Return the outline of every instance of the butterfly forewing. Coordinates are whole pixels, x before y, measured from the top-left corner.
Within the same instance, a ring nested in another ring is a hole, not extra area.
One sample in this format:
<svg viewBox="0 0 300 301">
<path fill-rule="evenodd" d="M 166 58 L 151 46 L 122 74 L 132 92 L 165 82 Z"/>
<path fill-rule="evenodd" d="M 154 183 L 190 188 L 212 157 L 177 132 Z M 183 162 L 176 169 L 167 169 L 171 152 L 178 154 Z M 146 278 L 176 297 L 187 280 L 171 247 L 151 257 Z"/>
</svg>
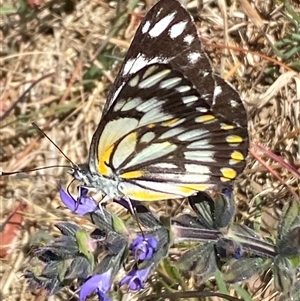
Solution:
<svg viewBox="0 0 300 301">
<path fill-rule="evenodd" d="M 183 74 L 167 64 L 153 64 L 143 68 L 128 78 L 126 83 L 120 91 L 117 98 L 103 117 L 92 142 L 91 157 L 97 159 L 91 163 L 97 166 L 97 172 L 106 177 L 117 177 L 121 184 L 123 194 L 134 200 L 155 200 L 187 196 L 200 190 L 205 190 L 217 185 L 234 179 L 244 166 L 244 161 L 247 151 L 247 143 L 244 138 L 244 130 L 232 123 L 225 123 L 217 117 L 195 87 Z"/>
<path fill-rule="evenodd" d="M 104 110 L 104 114 L 117 98 L 122 88 L 130 77 L 139 70 L 148 65 L 158 63 L 167 64 L 173 69 L 179 71 L 190 80 L 204 100 L 210 105 L 214 97 L 215 81 L 209 59 L 204 51 L 198 36 L 197 30 L 191 16 L 181 5 L 178 1 L 172 0 L 161 0 L 149 11 L 137 30 L 137 31 L 125 58 L 123 64 L 109 95 Z"/>
</svg>

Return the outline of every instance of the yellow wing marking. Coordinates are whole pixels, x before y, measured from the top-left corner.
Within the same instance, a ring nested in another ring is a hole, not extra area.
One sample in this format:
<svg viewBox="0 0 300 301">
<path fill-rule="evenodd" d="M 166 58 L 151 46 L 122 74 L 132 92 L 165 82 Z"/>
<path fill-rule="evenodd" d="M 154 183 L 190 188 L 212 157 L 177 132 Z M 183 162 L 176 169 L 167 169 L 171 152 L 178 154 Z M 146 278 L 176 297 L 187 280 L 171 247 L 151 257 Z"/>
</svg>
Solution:
<svg viewBox="0 0 300 301">
<path fill-rule="evenodd" d="M 134 179 L 142 177 L 144 174 L 144 172 L 140 171 L 130 171 L 132 172 L 127 172 L 120 175 L 121 178 L 126 179 Z"/>
<path fill-rule="evenodd" d="M 229 182 L 230 180 L 230 179 L 222 177 L 220 177 L 220 180 L 223 182 Z"/>
<path fill-rule="evenodd" d="M 243 140 L 244 139 L 240 136 L 236 135 L 230 135 L 226 137 L 226 141 L 229 143 L 241 143 Z"/>
<path fill-rule="evenodd" d="M 235 128 L 234 126 L 229 124 L 221 123 L 221 127 L 219 127 L 223 130 L 231 130 Z"/>
<path fill-rule="evenodd" d="M 207 190 L 207 189 L 211 188 L 212 185 L 208 184 L 182 184 L 182 186 L 178 187 L 181 194 L 185 196 L 189 196 L 196 192 L 203 191 Z"/>
<path fill-rule="evenodd" d="M 122 192 L 129 198 L 133 200 L 142 201 L 157 201 L 171 199 L 176 199 L 189 196 L 194 194 L 199 191 L 203 191 L 209 189 L 213 185 L 207 184 L 184 184 L 166 183 L 166 191 L 158 191 L 154 190 L 155 188 L 160 189 L 163 187 L 160 182 L 155 185 L 155 183 L 151 183 L 152 188 L 145 188 L 135 185 L 130 185 L 130 187 L 126 185 L 124 190 Z"/>
<path fill-rule="evenodd" d="M 194 120 L 198 123 L 205 123 L 211 121 L 212 121 L 216 118 L 215 117 L 214 115 L 205 115 L 198 117 Z"/>
<path fill-rule="evenodd" d="M 116 142 L 121 138 L 125 136 L 137 127 L 138 123 L 138 120 L 134 118 L 119 118 L 121 119 L 114 120 L 107 123 L 104 128 L 98 141 L 97 154 L 98 162 L 98 170 L 100 174 L 105 175 L 110 174 L 110 170 L 104 162 L 108 163 Z"/>
<path fill-rule="evenodd" d="M 237 173 L 234 169 L 228 168 L 222 168 L 221 171 L 222 175 L 226 178 L 228 179 L 232 179 L 236 178 L 237 174 Z"/>
<path fill-rule="evenodd" d="M 162 126 L 167 127 L 169 127 L 176 123 L 179 119 L 180 118 L 176 118 L 172 119 L 168 121 L 162 123 Z"/>
<path fill-rule="evenodd" d="M 155 201 L 171 199 L 175 198 L 179 198 L 180 196 L 173 194 L 172 194 L 161 192 L 152 191 L 145 189 L 139 188 L 141 189 L 128 189 L 126 192 L 126 196 L 127 196 L 131 199 L 138 201 Z"/>
<path fill-rule="evenodd" d="M 235 160 L 242 161 L 245 159 L 242 153 L 238 151 L 233 151 L 231 155 L 231 158 Z"/>
<path fill-rule="evenodd" d="M 150 67 L 149 67 L 145 72 L 143 76 L 143 80 L 144 79 L 153 73 L 158 69 L 158 66 L 154 65 Z"/>
<path fill-rule="evenodd" d="M 156 84 L 168 75 L 171 71 L 170 69 L 167 69 L 160 71 L 156 73 L 155 74 L 145 78 L 144 80 L 139 83 L 138 87 L 143 89 L 145 88 L 149 88 L 155 85 Z"/>
<path fill-rule="evenodd" d="M 114 148 L 114 145 L 111 146 L 111 147 L 107 149 L 103 155 L 101 157 L 99 161 L 99 167 L 98 169 L 100 174 L 105 176 L 109 176 L 107 175 L 111 174 L 111 170 L 107 165 L 109 161 Z"/>
</svg>

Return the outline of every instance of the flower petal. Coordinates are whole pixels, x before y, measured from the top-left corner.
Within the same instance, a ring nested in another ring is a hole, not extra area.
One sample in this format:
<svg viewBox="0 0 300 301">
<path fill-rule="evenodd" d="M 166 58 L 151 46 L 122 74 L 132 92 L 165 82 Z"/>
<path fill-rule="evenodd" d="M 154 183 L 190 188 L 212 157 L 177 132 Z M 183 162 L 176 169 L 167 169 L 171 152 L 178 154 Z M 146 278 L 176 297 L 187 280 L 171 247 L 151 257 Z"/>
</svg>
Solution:
<svg viewBox="0 0 300 301">
<path fill-rule="evenodd" d="M 144 288 L 144 283 L 147 279 L 149 277 L 149 273 L 151 269 L 151 266 L 148 267 L 144 269 L 138 270 L 136 270 L 134 269 L 129 272 L 129 274 L 124 277 L 120 282 L 120 286 L 127 284 L 129 289 L 133 291 L 137 291 Z"/>
<path fill-rule="evenodd" d="M 97 209 L 97 205 L 93 199 L 87 196 L 84 190 L 80 190 L 80 194 L 76 201 L 73 197 L 68 194 L 64 189 L 60 188 L 60 196 L 61 200 L 67 208 L 71 210 L 81 216 L 87 214 L 85 213 L 93 212 Z"/>
<path fill-rule="evenodd" d="M 106 295 L 106 293 L 110 291 L 111 285 L 111 269 L 109 269 L 109 270 L 101 274 L 99 274 L 95 275 L 90 278 L 81 286 L 79 298 L 80 298 L 80 301 L 84 301 L 87 297 L 88 296 L 96 290 L 100 301 L 105 300 L 105 301 L 110 300 Z"/>
<path fill-rule="evenodd" d="M 93 276 L 84 283 L 81 287 L 79 297 L 80 301 L 83 301 L 92 293 L 98 288 L 98 285 L 102 278 L 102 274 L 97 275 Z"/>
<path fill-rule="evenodd" d="M 131 244 L 130 248 L 134 254 L 135 259 L 138 260 L 144 261 L 145 260 L 149 260 L 152 258 L 153 254 L 157 249 L 158 244 L 157 239 L 151 236 L 147 237 L 141 236 L 137 236 L 133 241 Z"/>
</svg>

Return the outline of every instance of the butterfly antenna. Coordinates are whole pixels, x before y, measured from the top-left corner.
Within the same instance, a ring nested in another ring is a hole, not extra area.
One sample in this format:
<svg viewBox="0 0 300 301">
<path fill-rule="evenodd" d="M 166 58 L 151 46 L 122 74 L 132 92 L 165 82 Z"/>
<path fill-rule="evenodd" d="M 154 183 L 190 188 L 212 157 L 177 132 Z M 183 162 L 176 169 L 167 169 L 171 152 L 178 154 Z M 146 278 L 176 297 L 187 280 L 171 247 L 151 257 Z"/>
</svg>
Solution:
<svg viewBox="0 0 300 301">
<path fill-rule="evenodd" d="M 6 172 L 0 171 L 0 176 L 9 176 L 15 174 L 29 172 L 41 170 L 53 168 L 59 167 L 63 167 L 70 168 L 70 166 L 68 165 L 53 165 L 49 166 L 44 166 L 36 168 L 31 169 L 27 169 L 21 170 L 10 172 Z"/>
<path fill-rule="evenodd" d="M 77 165 L 74 163 L 73 162 L 60 148 L 44 131 L 34 122 L 32 122 L 32 126 L 36 129 L 45 137 L 53 144 L 56 148 L 66 159 L 72 166 L 75 169 L 79 169 Z"/>
</svg>

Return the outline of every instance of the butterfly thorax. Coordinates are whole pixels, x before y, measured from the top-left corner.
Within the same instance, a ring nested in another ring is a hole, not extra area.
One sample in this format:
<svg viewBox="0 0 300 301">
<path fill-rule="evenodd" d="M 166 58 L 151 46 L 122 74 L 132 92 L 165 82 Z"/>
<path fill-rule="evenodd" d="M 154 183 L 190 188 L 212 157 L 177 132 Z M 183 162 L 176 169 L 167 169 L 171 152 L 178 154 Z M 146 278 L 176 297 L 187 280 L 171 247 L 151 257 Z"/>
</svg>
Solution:
<svg viewBox="0 0 300 301">
<path fill-rule="evenodd" d="M 109 198 L 114 199 L 119 199 L 124 196 L 122 192 L 119 189 L 120 182 L 118 178 L 117 177 L 113 178 L 108 178 L 103 176 L 98 173 L 93 173 L 89 168 L 88 164 L 80 164 L 79 169 L 75 169 L 73 172 L 73 177 L 77 180 L 83 182 L 85 187 L 90 190 L 93 190 L 100 191 L 104 194 Z"/>
</svg>

